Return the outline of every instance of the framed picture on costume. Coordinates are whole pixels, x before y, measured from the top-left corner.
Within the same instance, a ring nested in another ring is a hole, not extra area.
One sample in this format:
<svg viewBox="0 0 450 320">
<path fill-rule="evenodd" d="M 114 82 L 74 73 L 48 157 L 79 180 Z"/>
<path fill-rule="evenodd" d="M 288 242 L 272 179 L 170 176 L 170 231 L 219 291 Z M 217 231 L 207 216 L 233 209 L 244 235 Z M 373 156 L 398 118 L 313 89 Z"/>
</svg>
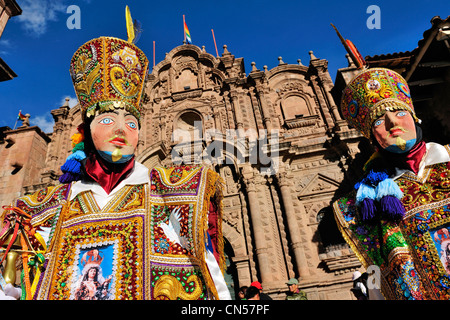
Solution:
<svg viewBox="0 0 450 320">
<path fill-rule="evenodd" d="M 415 214 L 415 217 L 419 222 L 416 227 L 416 232 L 411 236 L 412 243 L 417 249 L 416 251 L 421 265 L 425 270 L 429 270 L 427 275 L 432 283 L 438 286 L 441 290 L 434 292 L 439 294 L 439 296 L 444 298 L 450 296 L 450 224 L 449 205 L 445 205 L 438 208 L 431 207 L 427 210 L 421 211 Z"/>
<path fill-rule="evenodd" d="M 107 244 L 94 247 L 84 248 L 77 248 L 76 263 L 73 268 L 71 291 L 71 299 L 76 300 L 107 300 L 114 299 L 115 293 L 115 278 L 114 274 L 115 266 L 115 253 L 117 244 Z"/>
<path fill-rule="evenodd" d="M 430 235 L 435 247 L 443 268 L 448 275 L 450 275 L 450 225 L 447 224 L 430 231 Z"/>
</svg>

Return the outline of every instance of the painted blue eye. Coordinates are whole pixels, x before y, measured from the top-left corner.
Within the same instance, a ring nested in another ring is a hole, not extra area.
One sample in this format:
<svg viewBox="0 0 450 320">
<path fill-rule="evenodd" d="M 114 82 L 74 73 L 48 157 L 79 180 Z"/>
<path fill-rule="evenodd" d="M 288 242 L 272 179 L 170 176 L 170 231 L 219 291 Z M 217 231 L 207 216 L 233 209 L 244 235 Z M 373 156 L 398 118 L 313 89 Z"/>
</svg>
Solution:
<svg viewBox="0 0 450 320">
<path fill-rule="evenodd" d="M 406 115 L 406 112 L 404 111 L 399 111 L 397 114 L 397 116 L 402 117 Z"/>
<path fill-rule="evenodd" d="M 131 121 L 126 124 L 132 129 L 136 129 L 137 127 L 136 123 Z"/>
<path fill-rule="evenodd" d="M 378 126 L 382 124 L 384 120 L 383 119 L 379 119 L 374 122 L 374 126 Z"/>
<path fill-rule="evenodd" d="M 110 118 L 103 118 L 103 119 L 99 121 L 99 123 L 107 125 L 112 124 L 114 121 Z"/>
</svg>

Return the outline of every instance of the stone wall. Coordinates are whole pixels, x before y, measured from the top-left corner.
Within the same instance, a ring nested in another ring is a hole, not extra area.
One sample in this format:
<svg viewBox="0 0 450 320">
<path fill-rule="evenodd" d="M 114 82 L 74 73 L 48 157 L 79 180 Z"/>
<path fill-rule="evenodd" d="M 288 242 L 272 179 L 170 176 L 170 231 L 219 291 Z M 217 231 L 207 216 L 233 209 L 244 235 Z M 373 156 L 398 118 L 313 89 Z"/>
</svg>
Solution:
<svg viewBox="0 0 450 320">
<path fill-rule="evenodd" d="M 23 186 L 38 185 L 41 183 L 41 175 L 42 171 L 45 166 L 45 160 L 47 152 L 47 146 L 50 140 L 48 136 L 37 127 L 21 127 L 14 130 L 7 130 L 3 131 L 3 138 L 0 144 L 0 163 L 2 164 L 0 168 L 0 202 L 2 205 L 9 204 L 16 198 L 24 194 Z"/>
</svg>

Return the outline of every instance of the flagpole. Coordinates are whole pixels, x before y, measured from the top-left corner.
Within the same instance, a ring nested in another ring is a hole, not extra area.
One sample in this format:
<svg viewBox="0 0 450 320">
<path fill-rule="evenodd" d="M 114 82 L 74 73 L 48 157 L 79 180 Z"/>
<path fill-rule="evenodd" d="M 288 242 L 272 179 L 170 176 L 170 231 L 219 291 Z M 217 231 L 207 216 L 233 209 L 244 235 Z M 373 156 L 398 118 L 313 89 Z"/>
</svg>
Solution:
<svg viewBox="0 0 450 320">
<path fill-rule="evenodd" d="M 15 124 L 13 130 L 15 130 L 17 124 L 18 118 L 16 118 Z M 21 112 L 21 110 L 19 110 L 19 115 Z"/>
<path fill-rule="evenodd" d="M 155 67 L 155 41 L 153 41 L 153 67 Z"/>
<path fill-rule="evenodd" d="M 183 28 L 184 38 L 184 42 L 182 43 L 186 44 L 186 37 L 185 22 L 185 15 L 183 15 Z"/>
<path fill-rule="evenodd" d="M 218 52 L 215 38 L 213 29 L 211 29 L 214 42 L 216 52 L 216 56 L 219 57 L 219 56 Z"/>
</svg>

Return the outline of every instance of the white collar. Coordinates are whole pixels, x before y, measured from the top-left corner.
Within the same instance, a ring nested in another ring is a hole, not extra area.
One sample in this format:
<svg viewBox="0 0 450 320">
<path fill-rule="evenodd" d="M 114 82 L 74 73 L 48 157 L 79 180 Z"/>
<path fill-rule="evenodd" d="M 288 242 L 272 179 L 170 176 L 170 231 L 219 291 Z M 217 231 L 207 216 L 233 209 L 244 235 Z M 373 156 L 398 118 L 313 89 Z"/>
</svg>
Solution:
<svg viewBox="0 0 450 320">
<path fill-rule="evenodd" d="M 81 180 L 74 183 L 71 188 L 70 197 L 70 201 L 74 199 L 79 193 L 87 191 L 92 191 L 93 193 L 103 197 L 110 197 L 119 190 L 126 185 L 134 185 L 141 184 L 150 183 L 149 174 L 149 169 L 145 166 L 135 161 L 135 164 L 131 172 L 128 177 L 123 180 L 108 194 L 106 192 L 97 182 L 89 182 Z"/>
<path fill-rule="evenodd" d="M 417 174 L 418 178 L 422 176 L 425 170 L 425 167 L 435 164 L 439 163 L 448 162 L 450 161 L 450 157 L 449 152 L 446 147 L 434 142 L 426 143 L 426 152 L 419 166 L 419 169 Z M 395 172 L 393 178 L 394 180 L 398 178 L 402 175 L 407 172 L 414 174 L 411 170 L 405 169 L 395 168 Z"/>
</svg>

